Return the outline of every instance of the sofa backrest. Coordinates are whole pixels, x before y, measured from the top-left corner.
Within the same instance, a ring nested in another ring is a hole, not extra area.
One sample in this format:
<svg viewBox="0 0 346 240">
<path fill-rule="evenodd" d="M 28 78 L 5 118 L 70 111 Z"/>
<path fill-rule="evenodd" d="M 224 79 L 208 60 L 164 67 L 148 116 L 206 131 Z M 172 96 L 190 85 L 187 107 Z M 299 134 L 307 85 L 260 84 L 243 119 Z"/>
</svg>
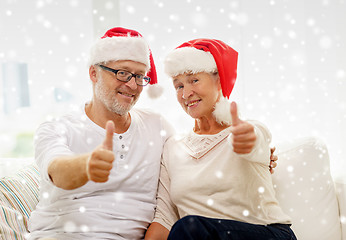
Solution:
<svg viewBox="0 0 346 240">
<path fill-rule="evenodd" d="M 341 230 L 339 210 L 335 189 L 334 182 L 331 176 L 330 170 L 329 157 L 326 145 L 321 140 L 311 137 L 307 138 L 297 139 L 291 142 L 285 142 L 277 145 L 278 164 L 273 175 L 273 180 L 277 197 L 284 211 L 291 217 L 293 222 L 292 227 L 296 234 L 298 239 L 305 240 L 341 240 Z"/>
</svg>

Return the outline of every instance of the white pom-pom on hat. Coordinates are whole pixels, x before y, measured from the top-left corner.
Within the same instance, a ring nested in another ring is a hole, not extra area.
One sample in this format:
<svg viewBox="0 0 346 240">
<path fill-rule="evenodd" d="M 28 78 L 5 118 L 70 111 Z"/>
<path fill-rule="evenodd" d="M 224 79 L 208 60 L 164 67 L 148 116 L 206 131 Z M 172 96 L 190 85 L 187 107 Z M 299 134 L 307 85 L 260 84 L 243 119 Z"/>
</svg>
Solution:
<svg viewBox="0 0 346 240">
<path fill-rule="evenodd" d="M 215 105 L 215 107 L 213 113 L 214 116 L 217 122 L 222 125 L 230 125 L 232 124 L 232 120 L 231 116 L 230 109 L 231 104 L 228 99 L 222 96 L 221 96 L 219 100 Z"/>
<path fill-rule="evenodd" d="M 147 93 L 150 98 L 153 99 L 159 98 L 163 93 L 164 90 L 163 87 L 157 84 L 153 85 L 150 85 L 146 87 L 147 89 Z"/>
</svg>

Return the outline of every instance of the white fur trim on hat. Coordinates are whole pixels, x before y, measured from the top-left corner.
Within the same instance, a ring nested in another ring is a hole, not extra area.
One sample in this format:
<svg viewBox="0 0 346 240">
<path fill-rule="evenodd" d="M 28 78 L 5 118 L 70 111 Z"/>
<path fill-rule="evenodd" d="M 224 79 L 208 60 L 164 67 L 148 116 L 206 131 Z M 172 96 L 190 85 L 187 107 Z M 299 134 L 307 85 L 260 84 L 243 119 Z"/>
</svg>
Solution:
<svg viewBox="0 0 346 240">
<path fill-rule="evenodd" d="M 168 75 L 172 77 L 185 73 L 193 73 L 193 74 L 201 72 L 213 72 L 217 71 L 217 67 L 213 56 L 210 52 L 206 52 L 202 50 L 199 50 L 193 47 L 181 47 L 183 48 L 178 48 L 169 53 L 166 58 L 164 63 L 165 67 L 165 71 Z"/>
<path fill-rule="evenodd" d="M 214 108 L 213 114 L 216 120 L 219 124 L 222 124 L 231 125 L 232 121 L 231 113 L 230 112 L 230 108 L 231 104 L 228 100 L 228 99 L 222 96 L 221 96 L 219 100 L 215 105 L 215 110 Z"/>
<path fill-rule="evenodd" d="M 132 37 L 108 37 L 99 39 L 91 48 L 89 62 L 89 66 L 99 63 L 103 62 L 123 60 L 130 60 L 142 63 L 146 65 L 148 71 L 150 68 L 150 51 L 148 45 L 145 40 L 141 37 Z"/>
</svg>

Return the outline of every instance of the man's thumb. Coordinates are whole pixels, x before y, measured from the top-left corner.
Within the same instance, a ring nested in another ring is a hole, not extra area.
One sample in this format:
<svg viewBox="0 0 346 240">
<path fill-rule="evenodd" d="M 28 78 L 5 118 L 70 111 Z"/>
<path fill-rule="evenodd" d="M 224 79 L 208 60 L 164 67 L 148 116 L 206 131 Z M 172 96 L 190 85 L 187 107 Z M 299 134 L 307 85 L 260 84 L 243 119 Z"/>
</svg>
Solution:
<svg viewBox="0 0 346 240">
<path fill-rule="evenodd" d="M 112 151 L 113 149 L 113 137 L 115 128 L 114 123 L 114 122 L 110 120 L 108 121 L 107 121 L 105 129 L 106 131 L 106 136 L 104 141 L 102 145 L 103 145 L 103 148 Z"/>
</svg>

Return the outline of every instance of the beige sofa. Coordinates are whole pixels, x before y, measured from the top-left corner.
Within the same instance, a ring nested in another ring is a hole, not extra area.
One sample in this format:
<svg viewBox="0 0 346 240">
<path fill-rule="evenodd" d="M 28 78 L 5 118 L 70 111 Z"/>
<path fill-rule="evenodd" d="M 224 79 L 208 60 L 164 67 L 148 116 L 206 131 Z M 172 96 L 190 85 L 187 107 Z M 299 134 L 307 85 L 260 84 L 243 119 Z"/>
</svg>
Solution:
<svg viewBox="0 0 346 240">
<path fill-rule="evenodd" d="M 277 145 L 277 153 L 279 157 L 278 166 L 273 177 L 273 181 L 276 187 L 276 194 L 278 199 L 286 213 L 291 216 L 293 222 L 292 226 L 299 240 L 346 240 L 346 175 L 332 178 L 330 171 L 330 164 L 328 151 L 326 145 L 318 139 L 314 138 L 302 138 L 289 142 L 285 142 Z"/>
<path fill-rule="evenodd" d="M 329 164 L 329 157 L 327 149 L 324 143 L 315 138 L 305 138 L 276 145 L 277 149 L 276 153 L 279 157 L 278 166 L 273 177 L 273 181 L 277 193 L 277 197 L 286 213 L 292 217 L 293 223 L 292 228 L 294 229 L 299 240 L 346 240 L 346 178 L 333 179 L 330 173 Z M 0 239 L 24 239 L 28 233 L 27 228 L 28 219 L 32 210 L 35 208 L 39 198 L 38 188 L 39 184 L 39 173 L 35 165 L 31 164 L 15 174 L 0 179 Z"/>
</svg>

